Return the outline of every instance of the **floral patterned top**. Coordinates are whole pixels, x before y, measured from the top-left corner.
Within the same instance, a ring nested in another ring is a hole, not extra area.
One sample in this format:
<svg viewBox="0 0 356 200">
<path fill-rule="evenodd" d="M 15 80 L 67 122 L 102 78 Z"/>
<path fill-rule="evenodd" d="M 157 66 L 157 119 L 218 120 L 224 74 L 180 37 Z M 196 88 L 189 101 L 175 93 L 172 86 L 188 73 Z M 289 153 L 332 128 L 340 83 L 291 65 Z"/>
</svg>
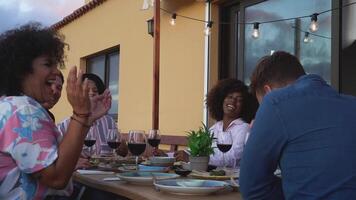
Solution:
<svg viewBox="0 0 356 200">
<path fill-rule="evenodd" d="M 32 98 L 25 96 L 16 96 L 12 97 L 0 97 L 0 199 L 43 199 L 46 194 L 48 188 L 40 183 L 30 175 L 33 173 L 41 170 L 52 164 L 57 158 L 58 138 L 60 134 L 50 117 L 42 106 Z"/>
</svg>

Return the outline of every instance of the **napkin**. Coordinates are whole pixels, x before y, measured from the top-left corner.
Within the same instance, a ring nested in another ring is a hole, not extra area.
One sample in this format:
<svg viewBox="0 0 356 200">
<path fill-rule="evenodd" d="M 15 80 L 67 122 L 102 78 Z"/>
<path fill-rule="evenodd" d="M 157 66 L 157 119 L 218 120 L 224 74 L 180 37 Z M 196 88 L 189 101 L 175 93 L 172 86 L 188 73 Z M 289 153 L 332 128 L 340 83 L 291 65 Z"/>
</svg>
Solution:
<svg viewBox="0 0 356 200">
<path fill-rule="evenodd" d="M 94 174 L 98 175 L 103 174 L 101 175 L 110 174 L 114 174 L 114 172 L 108 171 L 91 170 L 79 170 L 78 168 L 77 172 L 80 174 L 92 174 L 90 175 Z"/>
</svg>

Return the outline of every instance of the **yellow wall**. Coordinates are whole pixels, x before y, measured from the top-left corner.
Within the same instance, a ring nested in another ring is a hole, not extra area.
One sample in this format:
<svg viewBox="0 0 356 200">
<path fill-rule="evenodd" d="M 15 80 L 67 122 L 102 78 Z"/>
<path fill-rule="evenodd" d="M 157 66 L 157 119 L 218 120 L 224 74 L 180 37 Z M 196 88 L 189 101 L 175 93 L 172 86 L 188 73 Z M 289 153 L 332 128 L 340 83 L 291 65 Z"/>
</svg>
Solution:
<svg viewBox="0 0 356 200">
<path fill-rule="evenodd" d="M 70 48 L 67 53 L 67 68 L 63 71 L 66 77 L 69 67 L 75 65 L 79 66 L 81 58 L 120 44 L 119 110 L 118 123 L 121 130 L 126 133 L 131 129 L 140 129 L 147 130 L 151 128 L 152 120 L 152 103 L 153 39 L 147 32 L 146 20 L 152 17 L 154 10 L 141 11 L 142 0 L 109 0 L 59 30 L 65 35 Z M 161 55 L 160 78 L 160 129 L 163 134 L 185 135 L 185 131 L 197 128 L 203 119 L 204 57 L 204 23 L 178 18 L 176 26 L 172 27 L 168 22 L 171 16 L 162 11 L 161 16 Z M 192 0 L 183 0 L 181 1 L 162 1 L 162 6 L 177 13 L 197 18 L 204 19 L 205 3 Z M 66 99 L 65 89 L 64 88 L 61 100 L 53 110 L 58 122 L 70 115 L 72 111 Z"/>
</svg>

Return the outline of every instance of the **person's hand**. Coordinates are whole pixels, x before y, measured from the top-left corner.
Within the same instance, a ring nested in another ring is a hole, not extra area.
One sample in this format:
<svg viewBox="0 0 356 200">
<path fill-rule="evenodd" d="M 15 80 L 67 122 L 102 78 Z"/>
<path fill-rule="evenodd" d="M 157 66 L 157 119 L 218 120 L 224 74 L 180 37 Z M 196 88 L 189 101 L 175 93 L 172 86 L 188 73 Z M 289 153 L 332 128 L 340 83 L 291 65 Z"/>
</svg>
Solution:
<svg viewBox="0 0 356 200">
<path fill-rule="evenodd" d="M 176 161 L 181 161 L 188 162 L 189 160 L 189 155 L 183 150 L 179 150 L 178 152 L 177 150 L 174 154 L 174 158 L 175 156 Z"/>
<path fill-rule="evenodd" d="M 153 155 L 156 156 L 160 156 L 167 157 L 168 156 L 163 150 L 156 148 L 154 148 L 152 152 Z"/>
<path fill-rule="evenodd" d="M 77 67 L 72 67 L 69 72 L 67 80 L 67 85 L 66 89 L 67 93 L 67 98 L 72 107 L 74 112 L 81 114 L 90 114 L 91 110 L 90 109 L 90 101 L 89 96 L 88 81 L 86 80 L 85 79 L 83 83 L 82 81 L 82 77 L 83 73 L 81 69 L 77 75 Z"/>
<path fill-rule="evenodd" d="M 78 169 L 83 169 L 90 168 L 92 166 L 87 158 L 83 158 L 81 156 L 78 160 L 77 164 L 76 165 L 75 170 Z"/>
<path fill-rule="evenodd" d="M 90 120 L 92 122 L 98 119 L 104 115 L 108 112 L 111 106 L 111 101 L 112 99 L 110 91 L 107 89 L 100 95 L 95 96 L 91 98 L 90 97 L 90 101 L 91 109 L 90 107 L 91 113 Z"/>
</svg>

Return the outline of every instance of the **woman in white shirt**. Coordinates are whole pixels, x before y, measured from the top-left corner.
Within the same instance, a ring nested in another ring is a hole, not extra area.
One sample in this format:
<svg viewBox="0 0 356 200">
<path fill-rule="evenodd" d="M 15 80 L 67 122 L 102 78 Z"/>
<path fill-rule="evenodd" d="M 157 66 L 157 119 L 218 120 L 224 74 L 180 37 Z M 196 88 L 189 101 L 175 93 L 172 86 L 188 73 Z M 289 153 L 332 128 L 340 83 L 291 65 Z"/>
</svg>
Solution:
<svg viewBox="0 0 356 200">
<path fill-rule="evenodd" d="M 211 117 L 217 121 L 210 129 L 213 134 L 214 132 L 214 138 L 218 138 L 219 134 L 226 134 L 230 132 L 232 136 L 232 147 L 229 151 L 225 153 L 225 162 L 227 167 L 238 168 L 242 154 L 250 129 L 249 124 L 254 117 L 258 106 L 257 100 L 248 92 L 248 87 L 240 80 L 230 78 L 219 81 L 208 93 L 206 103 Z M 224 165 L 223 154 L 218 148 L 214 148 L 214 154 L 210 156 L 210 160 L 209 164 L 220 167 Z M 216 141 L 212 144 L 216 147 Z"/>
</svg>

